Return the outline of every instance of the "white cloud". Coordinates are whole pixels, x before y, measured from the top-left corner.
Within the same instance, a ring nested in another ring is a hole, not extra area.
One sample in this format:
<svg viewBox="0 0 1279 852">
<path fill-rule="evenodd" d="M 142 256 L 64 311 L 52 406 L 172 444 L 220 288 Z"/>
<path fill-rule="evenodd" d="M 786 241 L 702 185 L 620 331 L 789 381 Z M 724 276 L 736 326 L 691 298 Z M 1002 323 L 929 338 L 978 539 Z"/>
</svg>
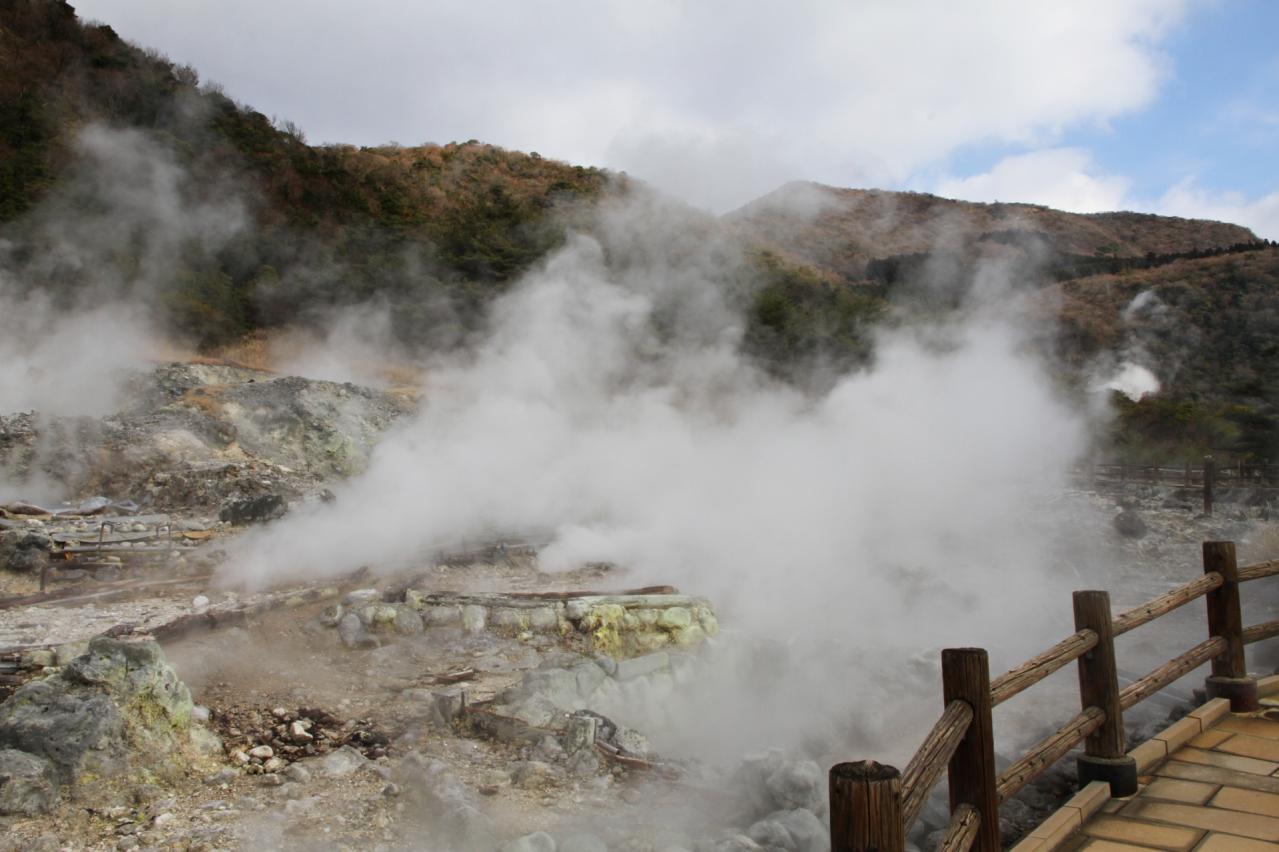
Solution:
<svg viewBox="0 0 1279 852">
<path fill-rule="evenodd" d="M 986 172 L 966 177 L 942 177 L 933 186 L 933 191 L 942 196 L 969 200 L 1037 203 L 1064 210 L 1081 213 L 1120 210 L 1133 210 L 1172 216 L 1223 221 L 1246 226 L 1263 239 L 1279 239 L 1279 189 L 1259 197 L 1250 198 L 1239 192 L 1214 191 L 1200 186 L 1193 176 L 1186 177 L 1155 199 L 1133 196 L 1129 178 L 1098 172 L 1089 150 L 1078 148 L 1052 148 L 1006 157 Z"/>
<path fill-rule="evenodd" d="M 1150 104 L 1167 70 L 1159 39 L 1184 16 L 1189 0 L 1084 0 L 1064 5 L 991 0 L 946 5 L 923 0 L 837 4 L 812 0 L 788 4 L 715 0 L 700 3 L 573 0 L 534 4 L 478 0 L 425 3 L 373 0 L 355 14 L 349 4 L 318 4 L 304 0 L 188 0 L 177 15 L 166 0 L 80 0 L 80 13 L 105 19 L 126 37 L 160 48 L 224 85 L 232 96 L 299 123 L 313 140 L 365 144 L 478 139 L 568 160 L 625 169 L 695 202 L 728 208 L 774 188 L 780 175 L 842 185 L 898 183 L 962 145 L 992 141 L 1034 145 L 1055 139 L 1066 128 L 1108 120 Z M 696 180 L 683 161 L 660 154 L 695 140 Z"/>
<path fill-rule="evenodd" d="M 1251 229 L 1261 238 L 1279 240 L 1279 189 L 1257 198 L 1250 199 L 1238 192 L 1214 192 L 1200 187 L 1193 178 L 1187 178 L 1170 188 L 1152 207 L 1152 211 L 1167 215 L 1213 219 L 1243 225 Z"/>
<path fill-rule="evenodd" d="M 937 183 L 935 191 L 943 196 L 967 200 L 990 202 L 994 201 L 1036 203 L 1067 211 L 1085 213 L 1115 210 L 1124 207 L 1131 182 L 1122 176 L 1091 174 L 1094 170 L 1091 154 L 1087 150 L 1079 148 L 1051 148 L 1008 157 L 1000 161 L 988 172 L 964 178 L 944 178 Z"/>
</svg>

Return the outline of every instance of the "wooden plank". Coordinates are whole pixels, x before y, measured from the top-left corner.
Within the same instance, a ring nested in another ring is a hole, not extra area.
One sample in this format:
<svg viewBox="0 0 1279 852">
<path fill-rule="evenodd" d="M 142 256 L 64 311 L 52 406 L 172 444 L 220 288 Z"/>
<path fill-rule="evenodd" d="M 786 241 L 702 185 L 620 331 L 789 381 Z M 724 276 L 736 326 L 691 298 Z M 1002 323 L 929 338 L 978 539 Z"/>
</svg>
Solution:
<svg viewBox="0 0 1279 852">
<path fill-rule="evenodd" d="M 934 726 L 902 773 L 903 802 L 902 815 L 906 832 L 910 830 L 936 784 L 966 733 L 973 718 L 973 708 L 965 701 L 956 700 L 949 703 L 938 722 Z"/>
<path fill-rule="evenodd" d="M 992 706 L 997 706 L 1091 650 L 1097 644 L 1097 634 L 1090 630 L 1081 630 L 1061 641 L 1046 651 L 995 679 L 991 682 Z"/>
<path fill-rule="evenodd" d="M 1273 620 L 1243 629 L 1243 644 L 1250 644 L 1267 639 L 1279 636 L 1279 620 Z"/>
<path fill-rule="evenodd" d="M 1270 576 L 1279 575 L 1279 560 L 1273 560 L 1243 567 L 1238 569 L 1238 576 L 1239 582 L 1245 582 Z"/>
<path fill-rule="evenodd" d="M 1126 710 L 1147 698 L 1224 651 L 1227 647 L 1224 639 L 1220 637 L 1212 637 L 1153 671 L 1122 690 L 1120 694 L 1120 701 L 1122 709 Z"/>
<path fill-rule="evenodd" d="M 1143 604 L 1126 611 L 1115 617 L 1113 624 L 1113 635 L 1118 636 L 1147 623 L 1194 600 L 1220 587 L 1224 583 L 1224 579 L 1219 573 L 1210 572 L 1197 579 L 1178 587 Z"/>
<path fill-rule="evenodd" d="M 1105 712 L 1096 707 L 1089 707 L 1033 748 L 1023 757 L 998 776 L 996 787 L 998 799 L 1001 803 L 1018 792 L 1028 783 L 1040 775 L 1105 722 Z"/>
<path fill-rule="evenodd" d="M 977 810 L 970 805 L 960 805 L 952 815 L 945 834 L 937 847 L 938 852 L 968 852 L 974 843 L 979 831 L 981 821 L 981 817 Z"/>
</svg>

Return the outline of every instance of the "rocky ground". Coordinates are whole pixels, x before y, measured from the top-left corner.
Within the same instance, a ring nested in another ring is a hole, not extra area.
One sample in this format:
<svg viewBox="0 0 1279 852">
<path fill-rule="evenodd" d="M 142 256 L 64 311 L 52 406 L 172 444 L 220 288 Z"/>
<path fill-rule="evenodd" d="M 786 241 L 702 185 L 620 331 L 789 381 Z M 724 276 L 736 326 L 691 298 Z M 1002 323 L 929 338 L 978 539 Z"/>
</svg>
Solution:
<svg viewBox="0 0 1279 852">
<path fill-rule="evenodd" d="M 806 852 L 828 849 L 825 767 L 854 747 L 816 727 L 802 749 L 764 750 L 714 765 L 658 749 L 646 724 L 691 712 L 686 691 L 732 666 L 761 681 L 796 653 L 721 627 L 712 602 L 664 587 L 632 589 L 620 567 L 595 565 L 549 576 L 539 571 L 536 541 L 496 541 L 458 553 L 428 553 L 393 573 L 360 573 L 328 582 L 248 592 L 219 581 L 227 541 L 246 525 L 269 523 L 299 501 L 329 499 L 325 483 L 361 469 L 379 436 L 412 404 L 401 395 L 220 365 L 173 364 L 136 376 L 121 412 L 98 420 L 46 419 L 30 413 L 0 417 L 0 459 L 8 481 L 34 489 L 49 479 L 73 484 L 58 500 L 39 493 L 6 494 L 0 520 L 0 688 L 9 696 L 0 706 L 0 849 L 499 849 L 515 852 L 788 850 Z M 1197 576 L 1200 541 L 1236 540 L 1243 563 L 1279 557 L 1279 534 L 1266 493 L 1224 494 L 1213 517 L 1202 516 L 1194 492 L 1128 483 L 1123 491 L 1053 494 L 1040 509 L 1060 534 L 1056 567 L 1078 588 L 1109 588 L 1119 611 Z M 1078 693 L 1072 677 L 1046 681 L 1033 698 L 1001 709 L 1003 759 L 1061 722 Z M 1124 641 L 1120 667 L 1135 677 L 1172 656 L 1203 633 L 1202 613 L 1190 606 Z M 1004 839 L 1012 841 L 1074 790 L 1069 759 L 1003 807 Z M 1193 702 L 1194 674 L 1128 718 L 1131 743 L 1149 735 Z M 896 670 L 903 695 L 936 699 L 935 653 L 908 671 Z M 939 790 L 909 837 L 912 849 L 932 846 L 948 814 Z M 1273 595 L 1250 600 L 1251 621 L 1275 617 Z M 1258 669 L 1279 667 L 1279 659 L 1252 658 Z"/>
</svg>

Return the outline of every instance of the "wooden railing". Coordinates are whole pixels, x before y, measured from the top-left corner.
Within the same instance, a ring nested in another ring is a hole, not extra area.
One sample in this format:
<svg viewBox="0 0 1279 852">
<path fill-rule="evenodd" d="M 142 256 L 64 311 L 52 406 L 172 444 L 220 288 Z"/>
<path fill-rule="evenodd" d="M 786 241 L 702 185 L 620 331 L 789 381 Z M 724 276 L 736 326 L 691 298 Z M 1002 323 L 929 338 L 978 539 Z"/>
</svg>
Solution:
<svg viewBox="0 0 1279 852">
<path fill-rule="evenodd" d="M 1107 591 L 1082 591 L 1073 593 L 1076 632 L 1025 663 L 991 681 L 986 650 L 972 647 L 942 650 L 943 712 L 904 771 L 870 761 L 836 764 L 829 773 L 831 852 L 901 852 L 910 830 L 944 771 L 948 774 L 951 819 L 938 848 L 942 852 L 999 852 L 998 807 L 1078 745 L 1086 744 L 1077 762 L 1080 787 L 1095 781 L 1109 782 L 1112 796 L 1129 796 L 1138 790 L 1135 759 L 1126 755 L 1123 712 L 1210 660 L 1213 672 L 1207 680 L 1207 695 L 1229 699 L 1234 712 L 1249 712 L 1258 708 L 1257 681 L 1246 672 L 1243 646 L 1279 635 L 1279 619 L 1244 628 L 1241 615 L 1240 583 L 1279 574 L 1279 560 L 1238 568 L 1234 542 L 1204 542 L 1203 576 L 1113 618 Z M 995 770 L 992 709 L 1070 663 L 1077 662 L 1082 711 L 999 774 Z M 1201 597 L 1207 597 L 1208 638 L 1121 690 L 1118 682 L 1113 639 Z"/>
<path fill-rule="evenodd" d="M 1215 461 L 1212 456 L 1206 456 L 1201 465 L 1179 464 L 1144 464 L 1120 462 L 1106 463 L 1090 463 L 1077 468 L 1074 473 L 1076 480 L 1091 487 L 1097 487 L 1105 483 L 1124 485 L 1129 483 L 1168 484 L 1201 489 L 1205 514 L 1212 514 L 1216 487 L 1234 487 L 1270 489 L 1279 488 L 1279 465 L 1266 463 L 1244 462 L 1221 464 Z"/>
</svg>

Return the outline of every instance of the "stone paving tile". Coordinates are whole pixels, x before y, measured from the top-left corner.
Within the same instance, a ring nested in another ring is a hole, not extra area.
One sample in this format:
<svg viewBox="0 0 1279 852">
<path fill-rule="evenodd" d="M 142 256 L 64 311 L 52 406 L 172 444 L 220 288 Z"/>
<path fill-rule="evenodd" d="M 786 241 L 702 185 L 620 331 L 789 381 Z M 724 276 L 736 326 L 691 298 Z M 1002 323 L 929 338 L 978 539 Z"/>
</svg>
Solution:
<svg viewBox="0 0 1279 852">
<path fill-rule="evenodd" d="M 1218 833 L 1211 833 L 1194 852 L 1279 852 L 1279 844 L 1275 844 L 1253 839 Z"/>
<path fill-rule="evenodd" d="M 1134 811 L 1132 815 L 1144 819 L 1238 835 L 1272 842 L 1279 841 L 1279 818 L 1247 813 L 1240 813 L 1205 807 L 1155 801 L 1143 802 L 1139 801 L 1132 803 L 1139 806 L 1134 810 L 1130 805 L 1124 812 Z"/>
<path fill-rule="evenodd" d="M 1228 731 L 1218 728 L 1214 728 L 1203 732 L 1190 740 L 1189 745 L 1199 748 L 1206 749 L 1211 749 L 1233 736 L 1233 732 Z"/>
<path fill-rule="evenodd" d="M 1159 777 L 1168 777 L 1270 792 L 1279 793 L 1279 778 L 1273 778 L 1205 765 L 1185 763 L 1178 760 L 1168 760 L 1158 768 L 1157 773 Z"/>
<path fill-rule="evenodd" d="M 1242 733 L 1274 740 L 1279 740 L 1279 726 L 1271 720 L 1231 714 L 1222 719 L 1218 724 L 1218 728 L 1237 733 Z"/>
<path fill-rule="evenodd" d="M 1141 791 L 1141 796 L 1192 804 L 1202 804 L 1208 801 L 1217 791 L 1219 787 L 1215 785 L 1198 782 L 1166 778 L 1156 778 Z"/>
<path fill-rule="evenodd" d="M 1215 746 L 1212 750 L 1251 757 L 1279 764 L 1279 739 L 1269 739 L 1241 733 L 1235 735 Z"/>
<path fill-rule="evenodd" d="M 1214 807 L 1272 816 L 1279 817 L 1279 794 L 1228 787 L 1223 787 L 1209 804 Z"/>
<path fill-rule="evenodd" d="M 1188 852 L 1205 835 L 1202 830 L 1172 825 L 1163 825 L 1115 816 L 1098 816 L 1083 827 L 1082 832 L 1090 837 L 1124 843 L 1140 845 L 1178 852 Z"/>
<path fill-rule="evenodd" d="M 1214 751 L 1207 751 L 1186 747 L 1177 752 L 1176 758 L 1181 761 L 1191 763 L 1214 766 L 1264 776 L 1270 775 L 1279 768 L 1279 763 Z"/>
<path fill-rule="evenodd" d="M 1100 839 L 1093 839 L 1080 847 L 1080 852 L 1148 852 L 1152 847 L 1118 842 Z"/>
</svg>

